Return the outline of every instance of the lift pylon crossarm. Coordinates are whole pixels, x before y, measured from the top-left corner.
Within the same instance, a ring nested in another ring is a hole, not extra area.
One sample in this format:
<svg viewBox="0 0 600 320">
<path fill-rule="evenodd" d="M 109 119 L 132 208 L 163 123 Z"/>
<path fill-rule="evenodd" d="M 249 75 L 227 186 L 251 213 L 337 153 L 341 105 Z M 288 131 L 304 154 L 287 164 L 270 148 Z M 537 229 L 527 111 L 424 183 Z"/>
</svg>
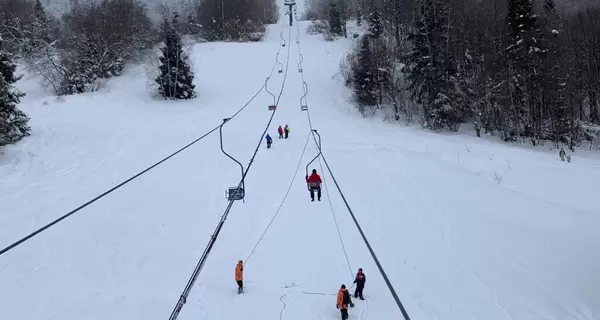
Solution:
<svg viewBox="0 0 600 320">
<path fill-rule="evenodd" d="M 321 137 L 319 133 L 318 133 L 316 129 L 313 129 L 312 132 L 314 132 L 316 135 L 317 133 L 318 141 L 317 147 L 319 152 L 318 153 L 307 165 L 306 168 L 306 173 L 307 177 L 309 173 L 309 168 L 312 163 L 321 156 Z"/>
<path fill-rule="evenodd" d="M 223 126 L 232 118 L 224 118 L 223 123 L 219 126 L 220 144 L 220 148 L 223 154 L 224 154 L 239 165 L 241 169 L 241 173 L 242 179 L 240 185 L 235 187 L 230 187 L 226 192 L 226 198 L 231 201 L 232 200 L 244 200 L 245 196 L 244 183 L 244 169 L 242 164 L 237 160 L 230 155 L 224 150 L 223 143 L 223 139 L 222 130 Z"/>
<path fill-rule="evenodd" d="M 285 6 L 289 7 L 286 10 L 288 14 L 289 12 L 289 26 L 292 26 L 293 24 L 293 17 L 292 13 L 294 13 L 295 16 L 296 1 L 294 0 L 284 0 L 284 6 Z"/>
</svg>

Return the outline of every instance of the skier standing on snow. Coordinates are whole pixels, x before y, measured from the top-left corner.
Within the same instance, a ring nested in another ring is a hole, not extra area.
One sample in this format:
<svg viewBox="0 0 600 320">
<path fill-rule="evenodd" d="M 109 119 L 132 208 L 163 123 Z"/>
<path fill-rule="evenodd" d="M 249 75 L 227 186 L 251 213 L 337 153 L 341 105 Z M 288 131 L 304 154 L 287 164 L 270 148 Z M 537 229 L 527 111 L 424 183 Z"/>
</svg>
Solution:
<svg viewBox="0 0 600 320">
<path fill-rule="evenodd" d="M 239 260 L 235 268 L 235 281 L 237 282 L 238 286 L 238 294 L 243 293 L 243 261 L 241 260 Z"/>
<path fill-rule="evenodd" d="M 354 293 L 354 297 L 356 298 L 358 297 L 362 300 L 364 300 L 363 293 L 364 286 L 366 282 L 366 277 L 364 273 L 362 268 L 359 268 L 355 278 L 354 283 L 356 283 L 356 288 Z"/>
<path fill-rule="evenodd" d="M 286 124 L 284 129 L 285 135 L 285 139 L 287 139 L 290 132 L 290 130 L 287 124 Z"/>
<path fill-rule="evenodd" d="M 312 169 L 312 173 L 310 176 L 306 175 L 305 178 L 306 182 L 307 182 L 311 197 L 311 202 L 314 202 L 314 192 L 317 191 L 318 199 L 318 201 L 321 201 L 321 185 L 322 181 L 320 177 L 317 173 L 316 169 Z"/>
<path fill-rule="evenodd" d="M 272 139 L 270 135 L 268 134 L 267 133 L 266 138 L 267 148 L 270 148 L 272 143 Z"/>
<path fill-rule="evenodd" d="M 348 313 L 348 308 L 349 306 L 353 306 L 350 295 L 350 294 L 343 283 L 340 288 L 337 295 L 336 308 L 340 310 L 342 320 L 347 320 L 349 316 Z"/>
<path fill-rule="evenodd" d="M 279 126 L 277 131 L 279 135 L 279 139 L 282 139 L 283 137 L 283 133 L 284 133 L 282 128 L 283 127 Z"/>
</svg>

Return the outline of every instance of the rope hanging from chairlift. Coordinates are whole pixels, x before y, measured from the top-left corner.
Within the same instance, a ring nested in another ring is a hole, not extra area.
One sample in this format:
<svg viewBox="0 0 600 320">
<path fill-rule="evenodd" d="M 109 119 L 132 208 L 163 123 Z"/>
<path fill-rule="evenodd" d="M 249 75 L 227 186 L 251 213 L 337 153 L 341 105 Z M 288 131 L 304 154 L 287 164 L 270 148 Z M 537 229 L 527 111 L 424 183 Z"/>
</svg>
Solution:
<svg viewBox="0 0 600 320">
<path fill-rule="evenodd" d="M 304 146 L 297 165 L 287 190 L 283 198 L 274 214 L 272 218 L 261 235 L 258 240 L 255 244 L 247 258 L 244 260 L 246 266 L 250 259 L 267 232 L 277 217 L 287 198 L 292 188 L 294 182 L 297 176 L 309 141 L 311 136 L 310 132 L 309 132 L 306 139 Z"/>
</svg>

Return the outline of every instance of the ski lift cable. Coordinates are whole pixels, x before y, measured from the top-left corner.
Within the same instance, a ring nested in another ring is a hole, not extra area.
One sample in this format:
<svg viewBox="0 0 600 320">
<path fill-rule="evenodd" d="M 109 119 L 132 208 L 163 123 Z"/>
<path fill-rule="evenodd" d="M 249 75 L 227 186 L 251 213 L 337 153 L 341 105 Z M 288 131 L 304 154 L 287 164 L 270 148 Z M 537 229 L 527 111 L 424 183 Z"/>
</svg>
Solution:
<svg viewBox="0 0 600 320">
<path fill-rule="evenodd" d="M 325 190 L 328 200 L 330 209 L 344 255 L 350 275 L 351 280 L 353 277 L 353 272 L 347 251 L 343 239 L 332 203 L 327 184 L 327 179 L 322 178 L 325 186 Z M 296 25 L 297 33 L 296 41 L 298 48 L 298 56 L 299 58 L 298 69 L 301 75 L 301 80 L 304 93 L 301 98 L 301 110 L 308 112 L 307 101 L 308 85 L 304 78 L 304 73 L 302 68 L 302 64 L 304 60 L 300 45 L 300 30 L 298 24 Z M 310 131 L 315 139 L 315 143 L 319 151 L 318 155 L 311 162 L 317 159 L 319 159 L 320 168 L 322 173 L 324 172 L 320 158 L 322 155 L 320 136 L 313 127 L 309 117 L 309 121 Z M 319 136 L 318 143 L 315 134 Z M 307 173 L 308 171 L 308 165 L 307 167 Z"/>
<path fill-rule="evenodd" d="M 323 178 L 323 182 L 325 186 L 325 190 L 334 222 L 338 235 L 343 253 L 347 264 L 351 280 L 353 277 L 353 273 L 351 265 L 347 251 L 341 233 L 335 212 L 332 205 L 331 198 L 329 193 L 327 184 L 327 180 Z M 298 64 L 299 71 L 301 75 L 301 80 L 303 88 L 303 94 L 301 97 L 300 102 L 302 111 L 308 111 L 307 101 L 308 89 L 308 85 L 304 78 L 304 74 L 302 68 L 303 56 L 301 52 L 299 39 L 300 37 L 300 31 L 298 25 L 297 28 L 298 33 L 297 37 L 298 53 L 300 62 Z M 323 167 L 321 163 L 320 157 L 322 156 L 321 149 L 321 141 L 320 136 L 316 130 L 314 130 L 309 116 L 309 125 L 314 139 L 315 134 L 319 137 L 318 142 L 315 137 L 315 143 L 319 151 L 318 155 L 309 163 L 309 166 L 314 160 L 319 159 L 319 161 L 321 172 L 324 172 Z M 307 166 L 307 175 L 308 173 L 308 165 Z"/>
<path fill-rule="evenodd" d="M 41 227 L 4 248 L 0 250 L 0 256 L 8 252 L 55 225 L 78 212 L 99 200 L 105 197 L 148 172 L 179 154 L 219 129 L 221 123 L 198 138 L 192 141 L 166 157 L 150 166 L 113 187 L 65 214 Z M 263 84 L 247 102 L 230 117 L 231 120 L 248 107 L 265 88 L 265 84 Z M 269 74 L 269 78 L 273 74 L 278 62 L 276 58 Z M 281 50 L 281 46 L 278 47 L 277 56 Z"/>
<path fill-rule="evenodd" d="M 375 253 L 348 202 L 336 179 L 321 149 L 321 156 L 319 160 L 320 164 L 322 159 L 335 185 L 337 190 L 341 197 L 346 207 L 370 254 L 385 282 L 396 304 L 403 316 L 405 320 L 411 320 L 395 289 L 393 286 Z M 306 113 L 310 128 L 313 133 L 313 139 L 316 145 L 321 148 L 318 142 L 317 137 L 314 133 L 310 112 L 307 108 Z M 301 73 L 301 79 L 304 86 L 304 73 Z M 299 43 L 298 46 L 299 54 L 301 54 L 301 48 Z M 323 179 L 327 191 L 328 190 L 326 180 Z M 323 173 L 323 168 L 321 164 L 321 169 Z M 328 197 L 330 199 L 329 194 Z"/>
<path fill-rule="evenodd" d="M 332 203 L 327 183 L 327 179 L 323 178 L 323 182 L 325 186 L 325 190 L 328 200 L 330 209 L 334 222 L 338 235 L 343 253 L 347 264 L 351 280 L 353 277 L 353 273 L 351 265 L 347 251 L 341 233 L 335 212 Z M 320 167 L 322 173 L 324 172 L 322 164 L 320 159 L 322 155 L 320 136 L 319 135 L 318 143 L 315 134 L 318 135 L 318 133 L 313 128 L 312 123 L 309 115 L 308 119 L 309 121 L 310 131 L 315 139 L 315 143 L 319 151 L 319 153 L 316 158 L 318 158 Z M 304 93 L 301 98 L 301 107 L 303 111 L 307 111 L 307 116 L 308 114 L 307 101 L 306 97 L 308 93 L 308 85 L 304 78 L 304 73 L 300 72 L 301 76 L 301 80 L 303 88 Z M 303 61 L 303 55 L 301 51 L 300 42 L 300 31 L 297 23 L 297 36 L 296 40 L 298 48 L 298 55 L 300 62 L 298 63 L 300 71 L 302 69 L 301 65 Z M 303 100 L 304 104 L 302 102 Z"/>
<path fill-rule="evenodd" d="M 248 256 L 245 260 L 244 264 L 247 265 L 250 259 L 257 248 L 263 239 L 265 235 L 278 215 L 286 200 L 291 190 L 302 163 L 307 146 L 311 136 L 310 131 L 307 135 L 305 144 L 299 159 L 298 163 L 291 180 L 287 190 L 283 198 L 274 214 L 272 218 L 261 235 Z"/>
<path fill-rule="evenodd" d="M 235 194 L 234 197 L 230 200 L 221 217 L 203 253 L 195 267 L 190 278 L 187 283 L 174 308 L 168 320 L 176 320 L 183 306 L 186 302 L 187 298 L 201 271 L 221 231 L 235 201 Z M 277 107 L 272 113 L 259 140 L 256 148 L 242 176 L 237 188 L 236 193 L 239 191 L 248 173 L 259 150 L 265 136 L 271 124 L 277 109 Z M 290 46 L 288 46 L 287 51 L 286 65 L 280 91 L 276 101 L 276 106 L 278 105 L 282 96 L 286 83 L 289 66 Z M 288 28 L 288 40 L 290 37 L 290 33 Z"/>
<path fill-rule="evenodd" d="M 329 191 L 329 188 L 327 184 L 327 179 L 322 179 L 325 186 L 325 190 L 327 198 L 329 203 L 330 209 L 334 222 L 339 238 L 342 249 L 346 260 L 351 280 L 354 275 L 352 269 L 349 259 L 347 251 L 345 247 L 337 219 L 332 203 Z M 322 175 L 324 171 L 322 163 L 321 158 L 318 159 L 320 168 Z M 320 145 L 319 148 L 320 150 Z"/>
</svg>

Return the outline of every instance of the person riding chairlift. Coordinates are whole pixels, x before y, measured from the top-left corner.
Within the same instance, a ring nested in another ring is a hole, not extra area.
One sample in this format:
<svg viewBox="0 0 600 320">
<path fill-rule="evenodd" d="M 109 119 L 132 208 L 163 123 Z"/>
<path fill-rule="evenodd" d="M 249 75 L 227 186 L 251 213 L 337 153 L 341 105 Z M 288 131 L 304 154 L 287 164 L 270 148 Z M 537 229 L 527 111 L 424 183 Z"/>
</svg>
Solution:
<svg viewBox="0 0 600 320">
<path fill-rule="evenodd" d="M 321 185 L 322 181 L 320 176 L 317 174 L 317 170 L 313 168 L 311 176 L 306 175 L 305 178 L 306 182 L 307 182 L 310 193 L 311 198 L 311 202 L 314 202 L 314 192 L 317 191 L 318 199 L 318 201 L 321 201 Z"/>
</svg>

